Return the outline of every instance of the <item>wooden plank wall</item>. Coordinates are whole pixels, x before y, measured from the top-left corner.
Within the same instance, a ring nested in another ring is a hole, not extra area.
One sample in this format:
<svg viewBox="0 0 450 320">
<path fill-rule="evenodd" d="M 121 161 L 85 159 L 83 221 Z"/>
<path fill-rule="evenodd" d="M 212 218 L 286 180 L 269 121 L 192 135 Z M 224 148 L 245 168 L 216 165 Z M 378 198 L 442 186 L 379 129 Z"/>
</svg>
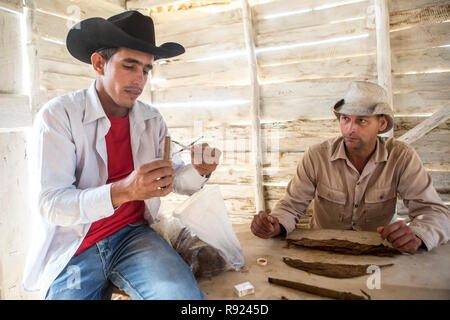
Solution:
<svg viewBox="0 0 450 320">
<path fill-rule="evenodd" d="M 23 44 L 21 36 L 22 25 L 21 14 L 23 11 L 20 1 L 2 0 L 0 2 L 0 53 L 0 69 L 2 74 L 7 76 L 0 77 L 0 132 L 17 130 L 17 128 L 29 126 L 31 123 L 31 113 L 29 109 L 29 100 L 27 94 L 26 87 L 22 80 L 25 71 L 23 51 Z"/>
<path fill-rule="evenodd" d="M 2 75 L 0 79 L 0 223 L 0 300 L 20 297 L 20 281 L 22 273 L 23 255 L 28 238 L 22 233 L 18 232 L 28 216 L 28 204 L 24 200 L 28 195 L 27 191 L 26 148 L 26 136 L 21 127 L 25 127 L 31 124 L 31 113 L 29 107 L 29 101 L 22 81 L 24 70 L 22 51 L 23 51 L 23 43 L 21 39 L 21 15 L 22 9 L 21 2 L 0 0 L 0 71 Z"/>
<path fill-rule="evenodd" d="M 390 13 L 391 33 L 394 109 L 397 117 L 395 136 L 398 137 L 422 121 L 428 116 L 450 102 L 450 2 L 440 0 L 422 0 L 418 1 L 396 0 L 391 0 Z M 450 205 L 450 121 L 447 121 L 417 141 L 412 143 L 430 174 L 435 187 L 446 204 Z M 399 214 L 405 214 L 407 211 L 402 204 L 399 208 Z"/>
<path fill-rule="evenodd" d="M 270 209 L 283 194 L 286 186 L 306 148 L 311 145 L 338 134 L 337 122 L 333 118 L 330 108 L 344 93 L 351 80 L 376 80 L 376 43 L 374 25 L 374 11 L 370 11 L 371 1 L 354 1 L 348 4 L 335 0 L 310 0 L 306 1 L 284 0 L 257 4 L 252 7 L 261 92 L 262 128 L 265 145 L 264 174 L 266 207 Z M 152 88 L 152 100 L 160 109 L 170 127 L 173 138 L 188 142 L 198 136 L 205 135 L 205 141 L 224 150 L 223 162 L 209 182 L 220 185 L 233 222 L 249 221 L 255 212 L 252 185 L 254 181 L 250 152 L 251 146 L 251 133 L 249 107 L 250 90 L 249 79 L 243 32 L 241 9 L 230 5 L 230 9 L 191 18 L 188 12 L 171 12 L 154 16 L 157 26 L 157 42 L 178 41 L 187 47 L 186 54 L 154 68 Z M 174 195 L 171 203 L 165 202 L 164 206 L 169 210 L 184 199 Z M 285 15 L 294 12 L 298 14 Z"/>
<path fill-rule="evenodd" d="M 376 82 L 376 56 L 375 11 L 371 0 L 352 1 L 322 0 L 275 0 L 253 4 L 252 9 L 261 91 L 262 127 L 266 148 L 264 171 L 266 206 L 270 209 L 283 194 L 286 186 L 305 150 L 309 146 L 339 134 L 338 125 L 329 109 L 343 94 L 352 80 L 368 80 Z M 255 212 L 252 187 L 254 180 L 251 174 L 250 139 L 251 133 L 249 107 L 250 90 L 243 32 L 241 9 L 234 4 L 215 12 L 184 11 L 155 13 L 151 16 L 156 20 L 157 42 L 178 41 L 188 49 L 184 55 L 157 65 L 154 69 L 151 87 L 153 103 L 159 107 L 170 127 L 173 138 L 187 143 L 204 134 L 205 141 L 224 150 L 223 162 L 209 182 L 220 185 L 233 222 L 249 221 Z M 427 1 L 391 0 L 390 7 L 394 105 L 396 115 L 395 136 L 400 136 L 449 101 L 450 50 L 449 1 Z M 414 144 L 443 199 L 448 202 L 449 180 L 449 140 L 448 121 Z M 172 194 L 163 204 L 163 208 L 170 210 L 185 198 Z M 146 1 L 140 1 L 138 8 L 143 9 Z"/>
<path fill-rule="evenodd" d="M 257 2 L 252 6 L 261 93 L 262 127 L 265 144 L 264 174 L 266 205 L 270 209 L 282 195 L 297 163 L 308 146 L 340 134 L 330 109 L 331 105 L 344 94 L 349 82 L 355 80 L 376 80 L 376 45 L 373 0 L 344 1 L 340 0 L 274 0 Z M 249 77 L 243 32 L 241 9 L 236 1 L 211 11 L 193 10 L 154 13 L 158 45 L 167 41 L 178 41 L 188 49 L 184 55 L 157 64 L 142 100 L 154 103 L 164 115 L 174 139 L 189 142 L 200 136 L 206 136 L 203 140 L 224 150 L 222 164 L 209 183 L 220 184 L 233 222 L 248 221 L 255 213 L 251 156 L 249 101 L 250 97 Z M 449 51 L 450 37 L 448 1 L 415 0 L 392 0 L 390 4 L 394 106 L 397 117 L 395 135 L 399 136 L 449 101 Z M 82 10 L 77 11 L 65 1 L 37 0 L 36 12 L 40 38 L 39 44 L 42 104 L 52 97 L 89 86 L 95 75 L 89 66 L 78 62 L 68 54 L 64 44 L 70 21 L 74 21 L 78 13 L 81 19 L 92 16 L 107 17 L 123 10 L 117 3 L 80 1 L 69 2 Z M 448 201 L 448 121 L 414 144 L 430 172 L 441 195 Z M 172 195 L 163 201 L 163 208 L 169 210 L 183 201 L 186 197 Z M 127 1 L 128 8 L 147 12 L 146 1 Z"/>
<path fill-rule="evenodd" d="M 107 18 L 124 10 L 119 1 L 107 0 L 98 0 L 94 1 L 82 0 L 67 1 L 61 0 L 35 0 L 35 18 L 37 27 L 38 39 L 38 46 L 40 77 L 40 105 L 57 96 L 89 87 L 92 82 L 95 78 L 95 74 L 90 65 L 80 62 L 71 56 L 66 47 L 65 42 L 68 31 L 75 23 L 83 19 L 94 17 L 100 17 Z"/>
</svg>

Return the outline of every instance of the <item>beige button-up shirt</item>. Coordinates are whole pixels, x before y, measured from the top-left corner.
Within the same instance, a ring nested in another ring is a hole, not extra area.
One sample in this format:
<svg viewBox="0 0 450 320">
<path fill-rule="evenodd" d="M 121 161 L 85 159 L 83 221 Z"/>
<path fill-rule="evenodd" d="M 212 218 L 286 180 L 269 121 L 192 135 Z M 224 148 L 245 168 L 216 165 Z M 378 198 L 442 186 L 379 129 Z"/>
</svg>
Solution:
<svg viewBox="0 0 450 320">
<path fill-rule="evenodd" d="M 410 146 L 393 138 L 378 138 L 375 151 L 360 174 L 347 157 L 343 137 L 338 137 L 310 147 L 305 153 L 297 168 L 296 174 L 288 184 L 284 198 L 279 201 L 272 211 L 271 215 L 277 217 L 288 233 L 294 230 L 299 219 L 305 216 L 306 209 L 313 199 L 313 217 L 311 223 L 311 228 L 346 229 L 376 231 L 376 227 L 389 225 L 395 214 L 397 195 L 401 197 L 408 209 L 411 221 L 409 225 L 429 250 L 448 241 L 450 236 L 450 215 L 449 210 L 439 197 L 433 186 L 431 179 L 414 149 Z"/>
</svg>

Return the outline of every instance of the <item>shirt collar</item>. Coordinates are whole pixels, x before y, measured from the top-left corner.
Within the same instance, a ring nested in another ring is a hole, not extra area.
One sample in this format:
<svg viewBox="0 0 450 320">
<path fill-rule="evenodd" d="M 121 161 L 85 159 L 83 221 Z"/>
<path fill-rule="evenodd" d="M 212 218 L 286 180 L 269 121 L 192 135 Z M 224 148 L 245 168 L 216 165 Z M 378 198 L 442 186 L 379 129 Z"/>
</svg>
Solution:
<svg viewBox="0 0 450 320">
<path fill-rule="evenodd" d="M 334 142 L 331 151 L 331 155 L 330 160 L 333 161 L 340 159 L 349 160 L 346 153 L 345 148 L 344 140 L 342 136 Z M 386 147 L 385 142 L 382 138 L 378 136 L 377 139 L 375 151 L 371 158 L 372 158 L 375 163 L 386 161 L 388 157 L 388 153 Z"/>
<path fill-rule="evenodd" d="M 160 114 L 155 108 L 147 105 L 137 100 L 136 99 L 135 103 L 130 112 L 130 118 L 137 122 L 143 122 L 149 119 L 159 116 Z"/>
<path fill-rule="evenodd" d="M 374 160 L 376 163 L 380 162 L 384 162 L 388 160 L 388 153 L 385 142 L 385 138 L 384 140 L 383 138 L 378 136 L 377 139 L 377 144 L 375 152 L 373 156 Z"/>
<path fill-rule="evenodd" d="M 97 93 L 95 86 L 95 79 L 87 91 L 86 100 L 85 117 L 84 115 L 83 123 L 87 123 L 95 121 L 101 118 L 107 118 L 106 114 L 102 106 Z M 136 100 L 130 112 L 130 115 L 133 120 L 140 122 L 158 116 L 159 114 L 154 108 L 150 108 L 144 104 Z"/>
<path fill-rule="evenodd" d="M 87 91 L 86 95 L 86 99 L 85 114 L 83 121 L 84 124 L 92 122 L 104 117 L 106 118 L 106 114 L 104 111 L 103 107 L 101 105 L 95 86 L 96 81 L 94 80 L 93 82 Z"/>
</svg>

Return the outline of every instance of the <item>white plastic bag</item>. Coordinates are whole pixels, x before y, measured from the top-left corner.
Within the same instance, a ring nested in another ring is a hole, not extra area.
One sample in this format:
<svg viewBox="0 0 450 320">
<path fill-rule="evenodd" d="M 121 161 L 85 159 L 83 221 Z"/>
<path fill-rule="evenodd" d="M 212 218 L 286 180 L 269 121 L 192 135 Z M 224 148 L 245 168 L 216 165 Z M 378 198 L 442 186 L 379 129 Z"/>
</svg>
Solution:
<svg viewBox="0 0 450 320">
<path fill-rule="evenodd" d="M 193 274 L 197 278 L 210 278 L 223 272 L 230 270 L 234 268 L 227 260 L 226 256 L 220 250 L 201 240 L 187 227 L 182 224 L 179 218 L 175 217 L 170 213 L 164 212 L 160 212 L 158 216 L 159 221 L 151 226 L 157 233 L 169 243 L 182 258 L 190 268 Z"/>
<path fill-rule="evenodd" d="M 177 217 L 173 217 L 172 213 L 166 212 L 161 210 L 158 214 L 157 219 L 155 223 L 150 226 L 155 231 L 172 246 L 173 246 L 182 229 L 185 227 Z"/>
<path fill-rule="evenodd" d="M 235 270 L 241 269 L 244 265 L 244 259 L 240 244 L 234 232 L 231 222 L 228 217 L 224 200 L 218 185 L 206 185 L 199 191 L 186 200 L 182 205 L 174 210 L 174 216 L 179 218 L 182 224 L 186 226 L 202 240 L 221 251 Z"/>
</svg>

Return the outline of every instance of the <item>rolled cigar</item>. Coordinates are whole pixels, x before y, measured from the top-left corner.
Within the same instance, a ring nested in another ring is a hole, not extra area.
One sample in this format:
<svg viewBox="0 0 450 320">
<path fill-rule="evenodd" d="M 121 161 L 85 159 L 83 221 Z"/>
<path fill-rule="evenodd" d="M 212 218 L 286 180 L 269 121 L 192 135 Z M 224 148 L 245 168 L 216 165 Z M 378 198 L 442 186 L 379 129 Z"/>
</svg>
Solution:
<svg viewBox="0 0 450 320">
<path fill-rule="evenodd" d="M 294 289 L 321 296 L 339 300 L 367 300 L 362 296 L 356 295 L 352 293 L 348 292 L 342 292 L 329 289 L 325 288 L 322 288 L 305 284 L 302 283 L 268 277 L 268 282 L 282 286 L 287 287 Z"/>
<path fill-rule="evenodd" d="M 163 156 L 163 160 L 170 160 L 171 141 L 171 140 L 170 136 L 166 136 L 165 139 L 164 152 Z"/>
</svg>

